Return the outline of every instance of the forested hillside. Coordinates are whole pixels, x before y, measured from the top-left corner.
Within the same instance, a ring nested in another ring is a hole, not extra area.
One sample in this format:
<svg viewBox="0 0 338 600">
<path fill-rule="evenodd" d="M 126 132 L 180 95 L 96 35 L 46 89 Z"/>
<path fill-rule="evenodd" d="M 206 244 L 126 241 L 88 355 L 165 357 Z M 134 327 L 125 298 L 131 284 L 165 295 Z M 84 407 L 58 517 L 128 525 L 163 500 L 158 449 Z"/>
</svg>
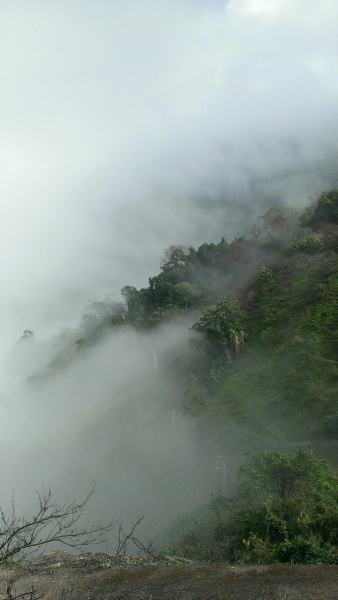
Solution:
<svg viewBox="0 0 338 600">
<path fill-rule="evenodd" d="M 130 418 L 138 412 L 142 415 L 137 427 L 147 419 L 151 433 L 171 414 L 174 430 L 159 442 L 157 432 L 146 453 L 146 469 L 158 451 L 161 476 L 181 482 L 188 472 L 202 488 L 213 485 L 210 467 L 221 470 L 219 498 L 197 512 L 193 520 L 179 520 L 170 533 L 181 532 L 174 542 L 185 555 L 214 560 L 282 562 L 335 562 L 338 520 L 338 480 L 330 465 L 318 460 L 325 457 L 336 467 L 338 432 L 338 189 L 332 189 L 323 193 L 303 211 L 293 208 L 271 207 L 246 234 L 230 242 L 206 243 L 198 248 L 175 246 L 167 250 L 159 274 L 150 278 L 148 287 L 139 290 L 129 284 L 122 289 L 123 302 L 95 302 L 89 307 L 78 328 L 65 336 L 56 355 L 43 370 L 29 378 L 30 386 L 42 386 L 85 356 L 89 366 L 91 353 L 104 342 L 105 353 L 114 338 L 118 349 L 125 337 L 130 352 L 136 344 L 140 353 L 136 358 L 141 378 L 128 393 L 122 388 L 121 410 Z M 246 496 L 224 501 L 231 475 L 244 460 L 245 451 L 255 456 L 241 470 L 248 479 L 242 490 Z M 88 438 L 108 433 L 117 417 L 108 403 L 105 413 L 85 433 Z M 132 431 L 122 439 L 115 435 L 117 447 L 134 462 L 142 445 Z M 200 517 L 208 533 L 206 538 L 196 537 L 195 524 Z M 154 368 L 142 376 L 142 369 L 153 352 Z M 189 421 L 189 430 L 182 428 L 177 434 L 176 421 Z M 184 435 L 195 441 L 188 454 Z M 162 342 L 173 330 L 173 339 L 168 345 Z M 100 368 L 101 355 L 97 355 L 94 371 Z M 34 337 L 25 335 L 22 346 Z M 176 472 L 178 463 L 183 470 L 180 476 Z M 246 495 L 256 498 L 253 506 Z M 162 346 L 158 356 L 155 346 Z M 195 477 L 191 471 L 194 462 Z"/>
<path fill-rule="evenodd" d="M 191 328 L 200 335 L 192 338 L 189 356 L 182 359 L 187 373 L 193 383 L 185 394 L 184 409 L 194 415 L 216 417 L 228 425 L 242 426 L 281 439 L 296 440 L 334 438 L 338 435 L 338 362 L 338 257 L 338 190 L 327 191 L 300 216 L 297 210 L 273 207 L 262 217 L 262 228 L 254 227 L 248 235 L 227 243 L 223 238 L 219 244 L 204 244 L 198 249 L 172 248 L 158 276 L 150 278 L 148 289 L 136 290 L 127 286 L 123 291 L 129 305 L 126 320 L 136 327 L 150 328 L 165 318 L 202 308 L 202 316 Z"/>
<path fill-rule="evenodd" d="M 161 374 L 165 378 L 168 372 L 179 382 L 182 396 L 175 398 L 175 407 L 205 422 L 216 420 L 226 426 L 253 432 L 258 439 L 269 437 L 269 444 L 304 440 L 335 439 L 338 435 L 338 330 L 338 189 L 324 193 L 303 212 L 292 208 L 272 207 L 247 234 L 228 242 L 223 238 L 219 243 L 202 244 L 198 249 L 182 246 L 170 247 L 167 251 L 159 274 L 149 278 L 149 287 L 138 290 L 130 284 L 121 289 L 125 302 L 93 302 L 74 336 L 78 338 L 56 355 L 44 373 L 33 376 L 31 382 L 46 377 L 102 338 L 106 334 L 122 327 L 132 328 L 144 335 L 171 322 L 191 331 L 190 344 L 177 348 L 177 356 L 167 355 Z"/>
<path fill-rule="evenodd" d="M 121 290 L 126 303 L 96 302 L 90 307 L 80 326 L 81 337 L 52 361 L 50 369 L 67 362 L 71 356 L 93 344 L 112 328 L 131 327 L 145 335 L 166 323 L 178 322 L 181 328 L 191 328 L 190 345 L 178 349 L 176 356 L 167 356 L 163 377 L 169 372 L 179 381 L 182 397 L 175 397 L 175 407 L 206 424 L 214 420 L 229 428 L 252 434 L 261 442 L 268 438 L 269 444 L 309 440 L 314 441 L 335 439 L 338 435 L 338 328 L 338 189 L 324 193 L 303 212 L 293 208 L 272 207 L 247 234 L 228 242 L 223 238 L 219 243 L 204 244 L 197 249 L 181 246 L 168 248 L 159 274 L 149 278 L 149 287 L 138 290 L 129 284 Z"/>
</svg>

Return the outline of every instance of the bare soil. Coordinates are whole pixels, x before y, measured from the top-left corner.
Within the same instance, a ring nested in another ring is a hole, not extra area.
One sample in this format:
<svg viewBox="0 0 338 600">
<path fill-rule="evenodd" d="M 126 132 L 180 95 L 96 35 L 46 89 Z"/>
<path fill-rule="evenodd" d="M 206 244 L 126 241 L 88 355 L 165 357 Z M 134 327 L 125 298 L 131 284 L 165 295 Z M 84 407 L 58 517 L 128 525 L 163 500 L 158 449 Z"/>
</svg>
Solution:
<svg viewBox="0 0 338 600">
<path fill-rule="evenodd" d="M 338 565 L 301 566 L 297 565 L 259 566 L 252 567 L 189 563 L 181 563 L 166 559 L 151 560 L 147 558 L 123 557 L 110 557 L 104 554 L 91 554 L 75 555 L 64 552 L 52 552 L 26 565 L 3 566 L 0 570 L 0 600 L 19 598 L 25 600 L 47 599 L 54 600 L 228 600 L 338 600 Z M 12 585 L 7 593 L 9 581 Z"/>
</svg>

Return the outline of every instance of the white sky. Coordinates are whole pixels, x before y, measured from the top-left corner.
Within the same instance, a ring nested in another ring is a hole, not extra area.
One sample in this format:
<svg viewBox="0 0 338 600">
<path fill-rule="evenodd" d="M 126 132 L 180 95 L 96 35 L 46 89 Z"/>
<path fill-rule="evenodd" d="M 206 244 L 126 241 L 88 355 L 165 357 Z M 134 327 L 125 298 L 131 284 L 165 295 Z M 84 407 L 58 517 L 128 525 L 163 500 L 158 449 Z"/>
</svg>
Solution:
<svg viewBox="0 0 338 600">
<path fill-rule="evenodd" d="M 250 195 L 252 181 L 259 182 L 263 197 L 282 198 L 291 203 L 304 203 L 308 194 L 320 192 L 329 180 L 323 160 L 335 165 L 338 135 L 338 64 L 337 41 L 338 3 L 333 0 L 131 0 L 3 0 L 0 5 L 0 200 L 1 338 L 3 351 L 29 327 L 41 338 L 63 325 L 79 323 L 85 304 L 120 290 L 123 285 L 146 286 L 148 277 L 157 273 L 163 249 L 174 243 L 197 245 L 240 233 L 262 210 L 259 197 Z"/>
</svg>

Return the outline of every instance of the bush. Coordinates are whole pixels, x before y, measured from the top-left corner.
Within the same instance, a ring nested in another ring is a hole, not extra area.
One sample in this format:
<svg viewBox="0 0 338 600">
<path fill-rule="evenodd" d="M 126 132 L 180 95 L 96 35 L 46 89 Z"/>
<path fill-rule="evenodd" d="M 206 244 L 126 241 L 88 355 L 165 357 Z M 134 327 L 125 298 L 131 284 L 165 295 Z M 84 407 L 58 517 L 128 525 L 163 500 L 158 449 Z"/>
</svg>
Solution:
<svg viewBox="0 0 338 600">
<path fill-rule="evenodd" d="M 274 274 L 273 271 L 268 268 L 264 266 L 262 266 L 259 272 L 258 277 L 258 282 L 260 286 L 270 283 L 274 278 Z"/>
<path fill-rule="evenodd" d="M 54 501 L 51 488 L 37 492 L 38 506 L 33 517 L 17 516 L 13 499 L 11 511 L 7 513 L 0 508 L 0 562 L 16 559 L 25 559 L 34 552 L 44 550 L 46 546 L 56 543 L 72 548 L 84 548 L 93 543 L 101 543 L 106 541 L 106 534 L 112 530 L 117 522 L 112 521 L 106 525 L 99 523 L 95 525 L 81 524 L 81 519 L 84 509 L 96 490 L 94 487 L 86 496 L 82 502 L 77 502 L 73 499 L 68 498 L 64 501 L 59 503 Z"/>
<path fill-rule="evenodd" d="M 286 255 L 291 256 L 292 254 L 299 253 L 314 254 L 318 252 L 324 248 L 324 241 L 322 237 L 307 236 L 303 236 L 296 239 L 288 245 L 284 251 Z"/>
<path fill-rule="evenodd" d="M 338 476 L 327 461 L 316 459 L 310 449 L 302 449 L 296 454 L 283 451 L 263 452 L 249 458 L 238 472 L 247 478 L 240 486 L 237 495 L 229 500 L 221 496 L 209 504 L 207 513 L 205 506 L 203 518 L 192 517 L 189 525 L 188 520 L 180 541 L 186 554 L 191 557 L 201 559 L 203 555 L 210 561 L 219 561 L 236 562 L 240 561 L 247 564 L 264 563 L 325 563 L 330 564 L 338 562 Z"/>
</svg>

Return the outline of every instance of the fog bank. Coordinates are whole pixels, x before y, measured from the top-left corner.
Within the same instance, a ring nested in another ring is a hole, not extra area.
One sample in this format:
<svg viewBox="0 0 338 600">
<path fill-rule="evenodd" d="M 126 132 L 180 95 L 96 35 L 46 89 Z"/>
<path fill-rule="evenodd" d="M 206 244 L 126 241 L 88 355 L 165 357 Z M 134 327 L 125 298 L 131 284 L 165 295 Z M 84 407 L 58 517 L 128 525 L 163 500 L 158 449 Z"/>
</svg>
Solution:
<svg viewBox="0 0 338 600">
<path fill-rule="evenodd" d="M 203 500 L 214 484 L 214 475 L 201 477 L 210 467 L 200 467 L 203 458 L 188 422 L 177 415 L 178 441 L 167 405 L 171 393 L 174 407 L 182 395 L 173 382 L 163 382 L 154 372 L 153 345 L 158 344 L 158 354 L 175 345 L 175 334 L 183 345 L 189 335 L 188 327 L 163 331 L 155 340 L 124 331 L 106 340 L 39 385 L 27 386 L 24 380 L 44 369 L 64 344 L 75 344 L 67 328 L 77 328 L 87 304 L 114 295 L 118 301 L 122 285 L 145 286 L 149 277 L 157 273 L 164 250 L 172 244 L 195 245 L 243 234 L 272 204 L 304 205 L 324 189 L 337 185 L 337 3 L 332 0 L 234 0 L 222 1 L 182 0 L 95 0 L 14 0 L 0 5 L 1 134 L 0 138 L 1 272 L 1 349 L 3 436 L 2 468 L 8 491 L 15 487 L 18 502 L 27 505 L 26 490 L 51 481 L 60 491 L 83 492 L 94 479 L 102 491 L 96 505 L 104 517 L 112 508 L 129 516 L 145 512 L 157 523 L 163 515 Z M 34 330 L 36 343 L 24 350 L 14 344 L 24 329 Z"/>
</svg>

